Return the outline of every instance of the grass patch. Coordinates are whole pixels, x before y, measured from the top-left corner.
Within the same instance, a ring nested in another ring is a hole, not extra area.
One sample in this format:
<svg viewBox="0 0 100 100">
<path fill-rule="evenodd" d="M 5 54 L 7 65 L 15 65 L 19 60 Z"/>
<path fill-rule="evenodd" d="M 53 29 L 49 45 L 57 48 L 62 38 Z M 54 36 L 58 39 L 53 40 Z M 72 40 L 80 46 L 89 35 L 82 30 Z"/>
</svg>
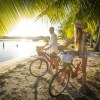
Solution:
<svg viewBox="0 0 100 100">
<path fill-rule="evenodd" d="M 87 50 L 90 51 L 94 51 L 94 49 L 89 47 L 87 47 Z"/>
<path fill-rule="evenodd" d="M 98 55 L 99 56 L 100 56 L 100 52 L 94 52 L 94 54 Z"/>
<path fill-rule="evenodd" d="M 97 67 L 97 64 L 92 64 L 94 63 L 87 65 L 90 67 Z"/>
</svg>

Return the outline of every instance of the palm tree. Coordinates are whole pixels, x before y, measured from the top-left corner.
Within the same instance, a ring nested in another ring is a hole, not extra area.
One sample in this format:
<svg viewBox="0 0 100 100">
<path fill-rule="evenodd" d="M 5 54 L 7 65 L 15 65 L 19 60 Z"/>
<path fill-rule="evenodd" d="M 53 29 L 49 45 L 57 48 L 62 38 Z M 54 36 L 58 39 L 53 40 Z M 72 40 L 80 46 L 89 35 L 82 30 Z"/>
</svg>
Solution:
<svg viewBox="0 0 100 100">
<path fill-rule="evenodd" d="M 18 20 L 24 16 L 31 17 L 35 15 L 35 14 L 39 14 L 37 18 L 38 20 L 38 18 L 47 16 L 51 22 L 52 23 L 59 23 L 59 20 L 62 24 L 66 22 L 66 29 L 65 27 L 64 31 L 65 29 L 67 34 L 70 31 L 68 30 L 72 30 L 72 26 L 71 23 L 76 21 L 77 20 L 82 20 L 84 24 L 84 28 L 85 30 L 88 26 L 88 22 L 93 28 L 95 27 L 93 23 L 95 23 L 97 27 L 97 23 L 100 23 L 100 16 L 99 18 L 100 13 L 99 8 L 100 10 L 100 0 L 0 0 L 0 33 L 4 34 L 12 28 L 16 24 Z M 97 38 L 96 48 L 95 48 L 98 52 L 97 46 L 98 48 L 100 44 L 99 42 L 99 38 Z M 97 36 L 100 37 L 99 30 Z"/>
<path fill-rule="evenodd" d="M 39 18 L 40 17 L 44 15 L 47 15 L 51 22 L 59 22 L 59 19 L 62 23 L 66 21 L 66 26 L 68 29 L 71 25 L 71 23 L 76 21 L 77 20 L 82 20 L 84 25 L 84 29 L 88 28 L 88 25 L 91 25 L 94 29 L 94 31 L 97 25 L 97 23 L 100 23 L 100 16 L 99 18 L 100 13 L 99 8 L 100 10 L 100 1 L 98 0 L 61 0 L 63 1 L 59 0 L 48 0 L 48 2 L 47 2 L 44 0 L 42 1 L 44 1 L 42 4 L 41 0 L 40 1 L 38 0 L 39 3 L 35 2 L 36 3 L 40 5 L 44 5 L 42 6 L 41 6 L 38 8 L 42 10 L 40 10 L 40 14 Z M 100 45 L 99 41 L 100 41 L 99 39 L 100 35 L 99 36 L 99 32 L 98 30 L 97 40 L 95 48 L 96 51 L 99 51 L 99 47 Z M 95 22 L 95 27 L 94 25 Z"/>
<path fill-rule="evenodd" d="M 100 23 L 99 23 L 96 28 L 96 32 L 99 34 L 97 34 L 96 43 L 95 48 L 94 46 L 95 51 L 100 51 Z"/>
<path fill-rule="evenodd" d="M 58 34 L 61 39 L 66 39 L 66 35 L 64 31 L 64 30 L 59 28 L 58 30 Z"/>
<path fill-rule="evenodd" d="M 17 24 L 19 20 L 25 16 L 28 17 L 32 17 L 33 15 L 32 11 L 26 6 L 26 2 L 23 0 L 0 0 L 0 36 L 3 36 L 7 33 L 12 29 L 13 29 L 13 27 Z M 28 4 L 31 6 L 29 8 L 32 8 L 32 5 Z M 29 0 L 31 1 L 33 0 Z"/>
</svg>

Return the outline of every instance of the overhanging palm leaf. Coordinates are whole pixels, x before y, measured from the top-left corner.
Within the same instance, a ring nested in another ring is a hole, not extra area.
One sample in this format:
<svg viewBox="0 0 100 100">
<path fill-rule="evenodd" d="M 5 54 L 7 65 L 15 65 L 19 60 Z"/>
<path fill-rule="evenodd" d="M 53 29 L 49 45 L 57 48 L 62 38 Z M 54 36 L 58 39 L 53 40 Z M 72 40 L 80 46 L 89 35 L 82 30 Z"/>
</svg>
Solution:
<svg viewBox="0 0 100 100">
<path fill-rule="evenodd" d="M 61 23 L 65 21 L 66 19 L 66 27 L 68 27 L 69 28 L 73 20 L 74 23 L 76 21 L 74 20 L 81 19 L 84 23 L 89 22 L 93 21 L 92 20 L 96 22 L 99 20 L 100 22 L 100 16 L 99 18 L 100 12 L 99 13 L 100 5 L 100 1 L 98 0 L 0 0 L 0 9 L 4 9 L 3 10 L 3 12 L 1 12 L 0 11 L 0 16 L 4 16 L 2 18 L 0 17 L 3 23 L 5 23 L 4 26 L 7 27 L 7 31 L 8 30 L 19 20 L 19 18 L 24 16 L 31 17 L 36 14 L 39 14 L 38 18 L 40 18 L 42 16 L 46 15 L 52 23 L 57 23 L 61 22 Z M 10 23 L 9 28 L 8 28 L 8 24 Z M 5 14 L 6 13 L 2 13 L 5 12 L 7 13 Z"/>
</svg>

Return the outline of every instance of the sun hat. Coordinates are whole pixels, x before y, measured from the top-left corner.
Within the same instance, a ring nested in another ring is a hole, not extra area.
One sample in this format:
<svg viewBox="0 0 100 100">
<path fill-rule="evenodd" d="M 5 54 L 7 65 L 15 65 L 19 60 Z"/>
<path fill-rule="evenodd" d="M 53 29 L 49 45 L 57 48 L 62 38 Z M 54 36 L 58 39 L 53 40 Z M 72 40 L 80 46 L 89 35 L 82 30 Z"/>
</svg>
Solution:
<svg viewBox="0 0 100 100">
<path fill-rule="evenodd" d="M 77 20 L 74 25 L 76 26 L 74 27 L 82 28 L 82 21 L 78 20 Z"/>
</svg>

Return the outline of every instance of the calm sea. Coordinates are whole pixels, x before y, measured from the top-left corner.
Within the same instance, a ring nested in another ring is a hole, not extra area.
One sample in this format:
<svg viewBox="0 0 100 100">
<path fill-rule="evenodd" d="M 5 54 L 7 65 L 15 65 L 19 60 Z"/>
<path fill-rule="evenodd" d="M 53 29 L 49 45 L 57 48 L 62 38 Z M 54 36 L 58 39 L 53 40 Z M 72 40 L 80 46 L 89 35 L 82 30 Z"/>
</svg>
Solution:
<svg viewBox="0 0 100 100">
<path fill-rule="evenodd" d="M 18 57 L 20 57 L 24 58 L 29 56 L 37 54 L 36 53 L 36 46 L 40 46 L 45 44 L 44 43 L 43 41 L 36 41 L 36 42 L 29 40 L 18 40 L 20 41 L 17 40 L 15 41 L 0 41 L 0 62 L 11 59 Z"/>
</svg>

